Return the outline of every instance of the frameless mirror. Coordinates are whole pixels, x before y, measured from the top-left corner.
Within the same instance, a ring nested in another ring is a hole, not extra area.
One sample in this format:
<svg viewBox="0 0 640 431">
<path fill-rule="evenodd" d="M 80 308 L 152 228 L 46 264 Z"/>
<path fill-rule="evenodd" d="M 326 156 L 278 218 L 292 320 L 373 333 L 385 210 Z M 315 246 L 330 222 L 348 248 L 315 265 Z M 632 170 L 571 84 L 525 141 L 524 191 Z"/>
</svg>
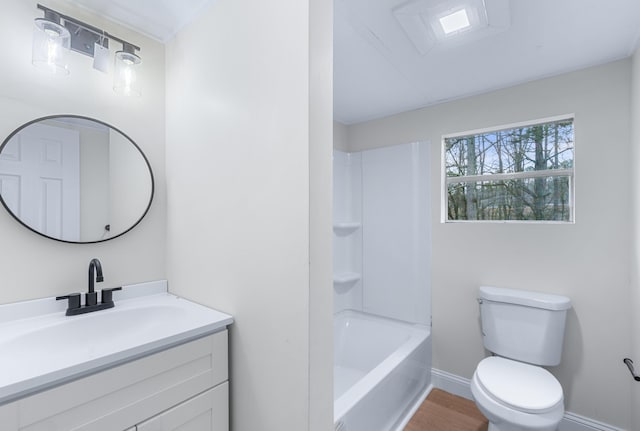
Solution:
<svg viewBox="0 0 640 431">
<path fill-rule="evenodd" d="M 36 233 L 55 240 L 74 243 L 92 243 L 105 241 L 120 236 L 135 227 L 148 212 L 154 193 L 154 179 L 149 162 L 141 150 L 126 134 L 101 121 L 81 116 L 62 115 L 40 118 L 25 124 L 9 135 L 0 147 L 0 199 L 3 205 L 16 220 Z"/>
</svg>

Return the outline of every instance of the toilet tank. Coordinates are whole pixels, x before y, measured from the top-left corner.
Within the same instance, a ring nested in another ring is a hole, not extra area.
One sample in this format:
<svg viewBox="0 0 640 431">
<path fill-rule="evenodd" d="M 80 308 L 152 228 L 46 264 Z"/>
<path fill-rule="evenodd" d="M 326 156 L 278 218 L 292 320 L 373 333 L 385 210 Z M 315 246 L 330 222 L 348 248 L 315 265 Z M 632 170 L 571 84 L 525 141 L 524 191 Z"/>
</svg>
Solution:
<svg viewBox="0 0 640 431">
<path fill-rule="evenodd" d="M 530 291 L 482 286 L 479 290 L 479 298 L 483 341 L 486 349 L 500 356 L 537 365 L 554 366 L 560 363 L 563 343 L 567 310 L 571 307 L 570 299 L 563 296 Z"/>
</svg>

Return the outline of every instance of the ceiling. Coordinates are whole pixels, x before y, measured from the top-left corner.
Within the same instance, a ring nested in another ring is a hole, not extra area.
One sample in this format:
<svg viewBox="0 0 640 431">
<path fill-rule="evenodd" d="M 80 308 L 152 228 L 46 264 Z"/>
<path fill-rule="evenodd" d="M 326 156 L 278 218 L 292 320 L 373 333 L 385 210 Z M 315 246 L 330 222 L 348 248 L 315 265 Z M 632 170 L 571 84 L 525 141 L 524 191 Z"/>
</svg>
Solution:
<svg viewBox="0 0 640 431">
<path fill-rule="evenodd" d="M 395 15 L 404 8 L 434 9 L 442 0 L 335 0 L 334 47 L 334 119 L 346 124 L 352 124 L 517 84 L 627 57 L 633 52 L 640 34 L 640 0 L 484 0 L 489 18 L 489 29 L 472 37 L 455 38 L 431 44 L 425 54 L 420 53 Z M 449 0 L 453 6 L 471 0 Z M 494 23 L 490 22 L 494 11 Z"/>
<path fill-rule="evenodd" d="M 169 40 L 184 26 L 196 17 L 196 15 L 215 0 L 67 0 L 68 2 L 87 9 L 159 41 L 164 42 Z"/>
<path fill-rule="evenodd" d="M 627 57 L 633 52 L 640 35 L 640 0 L 335 0 L 334 39 L 334 119 L 346 124 L 352 124 L 517 84 Z M 67 0 L 129 27 L 165 43 L 214 0 Z M 486 27 L 441 40 L 433 37 L 437 26 L 420 28 L 412 24 L 429 22 L 429 16 L 445 8 L 454 8 L 462 4 L 486 6 Z"/>
</svg>

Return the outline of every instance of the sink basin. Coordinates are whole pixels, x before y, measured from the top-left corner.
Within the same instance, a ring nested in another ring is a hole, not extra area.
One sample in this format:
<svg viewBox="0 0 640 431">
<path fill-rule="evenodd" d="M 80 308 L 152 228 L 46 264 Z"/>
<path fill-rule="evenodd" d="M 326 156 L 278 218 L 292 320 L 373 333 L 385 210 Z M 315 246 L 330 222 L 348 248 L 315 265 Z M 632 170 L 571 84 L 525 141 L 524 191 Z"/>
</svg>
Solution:
<svg viewBox="0 0 640 431">
<path fill-rule="evenodd" d="M 119 296 L 114 294 L 115 308 L 76 316 L 65 316 L 64 310 L 48 313 L 31 314 L 27 317 L 0 322 L 0 405 L 37 391 L 180 344 L 223 329 L 233 321 L 231 316 L 175 296 L 166 292 L 166 282 L 160 282 L 151 290 L 147 282 L 144 287 L 149 294 L 135 295 L 136 286 L 127 286 Z M 51 297 L 51 306 L 60 309 L 59 304 Z M 45 300 L 36 301 L 41 309 Z M 28 302 L 20 305 L 28 307 Z M 4 306 L 0 306 L 0 315 Z M 15 303 L 8 306 L 15 308 Z"/>
<path fill-rule="evenodd" d="M 55 324 L 27 329 L 24 333 L 10 337 L 7 341 L 0 343 L 0 351 L 12 353 L 0 356 L 0 368 L 5 369 L 21 369 L 37 367 L 45 354 L 49 365 L 54 367 L 58 364 L 65 365 L 71 356 L 80 360 L 102 356 L 114 350 L 135 346 L 141 341 L 157 338 L 173 330 L 171 322 L 187 317 L 187 313 L 182 307 L 158 306 L 143 306 L 127 309 L 113 309 L 100 313 L 83 315 L 81 319 L 67 318 Z"/>
</svg>

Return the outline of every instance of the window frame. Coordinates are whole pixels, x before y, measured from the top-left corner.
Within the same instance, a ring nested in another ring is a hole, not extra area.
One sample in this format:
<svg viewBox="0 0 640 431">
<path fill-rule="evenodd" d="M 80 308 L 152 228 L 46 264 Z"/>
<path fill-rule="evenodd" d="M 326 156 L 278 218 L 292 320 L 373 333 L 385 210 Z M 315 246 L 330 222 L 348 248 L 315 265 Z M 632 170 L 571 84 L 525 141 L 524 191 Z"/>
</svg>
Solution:
<svg viewBox="0 0 640 431">
<path fill-rule="evenodd" d="M 441 136 L 441 161 L 440 165 L 441 171 L 441 223 L 460 223 L 537 224 L 557 224 L 562 225 L 575 224 L 575 193 L 576 159 L 576 119 L 575 114 L 571 113 L 525 121 L 446 134 Z M 458 177 L 447 177 L 446 162 L 446 140 L 452 138 L 458 138 L 473 135 L 483 134 L 562 121 L 571 120 L 573 128 L 573 169 L 550 169 L 539 171 L 531 171 L 508 173 L 477 175 Z M 550 177 L 553 176 L 568 177 L 569 185 L 569 221 L 557 220 L 448 220 L 448 214 L 448 184 L 453 183 L 489 181 L 494 180 L 527 179 L 539 177 Z"/>
</svg>

